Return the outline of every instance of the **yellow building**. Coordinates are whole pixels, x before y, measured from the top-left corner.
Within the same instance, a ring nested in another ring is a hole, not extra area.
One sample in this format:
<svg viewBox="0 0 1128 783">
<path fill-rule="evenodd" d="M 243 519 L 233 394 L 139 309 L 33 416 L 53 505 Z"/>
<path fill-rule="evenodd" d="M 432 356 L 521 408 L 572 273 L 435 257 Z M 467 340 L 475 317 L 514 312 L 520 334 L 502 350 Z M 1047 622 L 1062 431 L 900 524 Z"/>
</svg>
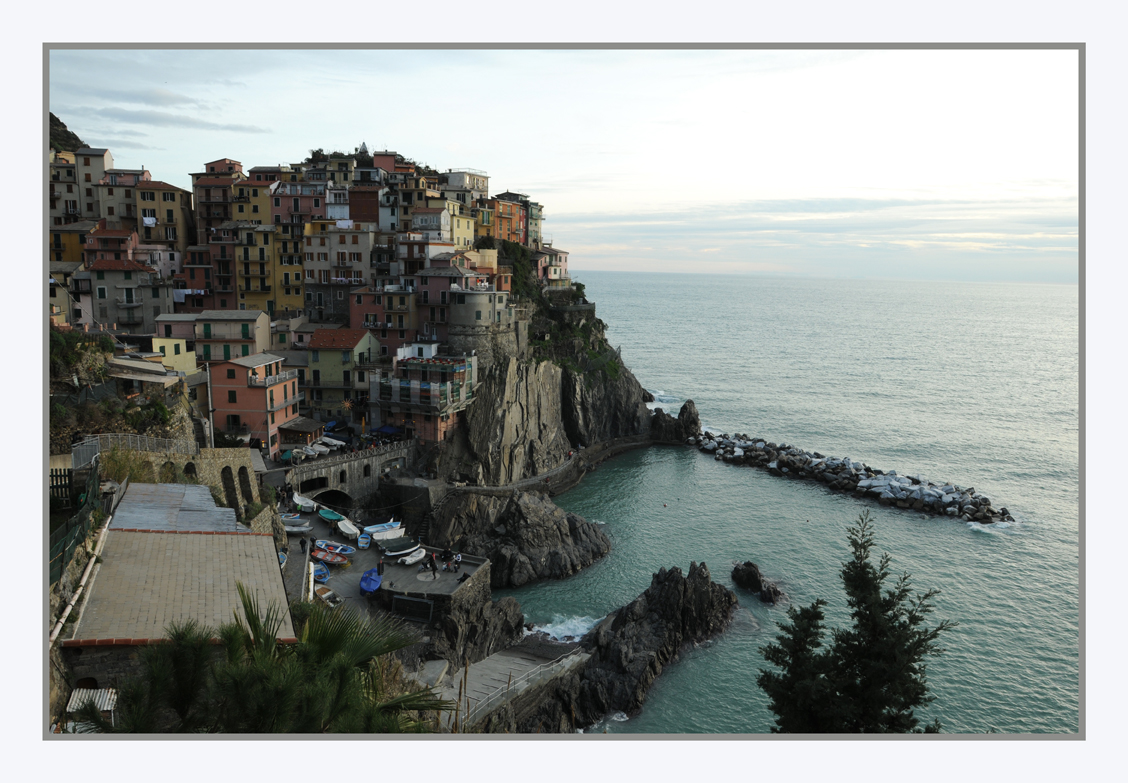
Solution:
<svg viewBox="0 0 1128 783">
<path fill-rule="evenodd" d="M 494 210 L 490 207 L 485 205 L 484 200 L 480 206 L 474 207 L 472 211 L 475 222 L 475 235 L 482 237 L 490 237 L 496 235 L 494 220 Z"/>
<path fill-rule="evenodd" d="M 258 224 L 268 224 L 272 222 L 271 215 L 269 184 L 265 185 L 248 180 L 243 180 L 232 186 L 233 212 L 233 218 L 238 221 L 247 221 Z"/>
<path fill-rule="evenodd" d="M 471 210 L 456 201 L 444 198 L 427 198 L 427 208 L 443 208 L 450 214 L 450 239 L 456 250 L 465 250 L 473 247 L 476 231 L 475 226 L 476 222 L 471 214 Z"/>
<path fill-rule="evenodd" d="M 85 220 L 62 225 L 49 227 L 50 241 L 49 249 L 51 261 L 60 262 L 82 262 L 85 243 L 85 236 L 97 226 L 97 221 L 91 220 Z"/>
<path fill-rule="evenodd" d="M 169 370 L 190 374 L 196 372 L 196 352 L 187 350 L 187 342 L 184 338 L 156 337 L 152 339 L 153 351 L 162 353 L 162 365 Z"/>
</svg>

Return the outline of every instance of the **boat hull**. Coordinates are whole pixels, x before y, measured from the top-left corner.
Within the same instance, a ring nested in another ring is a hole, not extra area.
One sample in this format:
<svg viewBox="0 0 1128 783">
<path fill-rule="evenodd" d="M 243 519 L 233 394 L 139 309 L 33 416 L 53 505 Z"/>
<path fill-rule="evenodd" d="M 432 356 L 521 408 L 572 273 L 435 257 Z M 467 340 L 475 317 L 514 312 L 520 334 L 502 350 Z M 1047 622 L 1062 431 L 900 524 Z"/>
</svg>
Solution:
<svg viewBox="0 0 1128 783">
<path fill-rule="evenodd" d="M 311 555 L 312 558 L 327 564 L 333 564 L 338 565 L 347 562 L 347 558 L 343 555 L 336 553 L 329 552 L 325 550 L 317 549 Z"/>
<path fill-rule="evenodd" d="M 370 546 L 372 540 L 370 535 L 366 533 L 359 535 L 357 542 L 358 548 L 363 550 L 367 550 Z"/>
<path fill-rule="evenodd" d="M 412 565 L 421 561 L 426 557 L 426 551 L 421 547 L 400 558 L 396 561 L 402 565 Z"/>
<path fill-rule="evenodd" d="M 395 539 L 402 536 L 403 532 L 402 523 L 396 522 L 394 523 L 386 523 L 370 526 L 363 528 L 363 532 L 371 537 L 374 541 Z"/>
<path fill-rule="evenodd" d="M 380 588 L 382 581 L 382 576 L 378 573 L 378 569 L 371 569 L 363 574 L 360 581 L 360 591 L 362 595 L 370 595 Z"/>
</svg>

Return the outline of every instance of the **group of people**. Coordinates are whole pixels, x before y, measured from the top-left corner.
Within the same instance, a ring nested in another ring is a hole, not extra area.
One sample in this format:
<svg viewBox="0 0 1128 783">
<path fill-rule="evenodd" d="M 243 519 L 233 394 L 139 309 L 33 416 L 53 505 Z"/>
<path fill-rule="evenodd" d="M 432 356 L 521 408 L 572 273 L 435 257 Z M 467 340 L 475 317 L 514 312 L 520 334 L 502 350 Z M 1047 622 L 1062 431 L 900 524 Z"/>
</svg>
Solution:
<svg viewBox="0 0 1128 783">
<path fill-rule="evenodd" d="M 439 571 L 438 562 L 440 558 L 443 562 L 442 571 L 447 572 L 454 572 L 460 570 L 462 559 L 461 553 L 453 554 L 448 546 L 438 555 L 432 552 L 420 565 L 420 572 L 429 570 L 432 574 L 432 580 L 436 580 Z"/>
</svg>

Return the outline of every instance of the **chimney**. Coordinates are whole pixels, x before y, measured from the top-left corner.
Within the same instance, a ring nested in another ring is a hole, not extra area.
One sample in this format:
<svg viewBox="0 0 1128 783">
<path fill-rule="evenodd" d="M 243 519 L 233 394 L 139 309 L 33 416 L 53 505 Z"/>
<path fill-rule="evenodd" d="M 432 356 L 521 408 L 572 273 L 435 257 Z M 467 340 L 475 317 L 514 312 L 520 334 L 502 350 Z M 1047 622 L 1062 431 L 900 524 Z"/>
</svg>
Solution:
<svg viewBox="0 0 1128 783">
<path fill-rule="evenodd" d="M 89 331 L 89 323 L 86 323 L 82 326 L 84 326 L 84 331 L 88 333 Z"/>
</svg>

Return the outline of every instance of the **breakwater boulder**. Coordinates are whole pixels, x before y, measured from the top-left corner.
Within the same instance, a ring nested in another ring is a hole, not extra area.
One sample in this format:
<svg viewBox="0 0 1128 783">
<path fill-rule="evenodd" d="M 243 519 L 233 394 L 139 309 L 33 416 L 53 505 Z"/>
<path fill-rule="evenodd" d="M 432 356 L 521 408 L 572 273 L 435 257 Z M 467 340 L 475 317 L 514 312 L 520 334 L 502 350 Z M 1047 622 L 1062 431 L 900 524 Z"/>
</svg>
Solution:
<svg viewBox="0 0 1128 783">
<path fill-rule="evenodd" d="M 701 425 L 698 412 L 692 400 L 687 400 L 680 409 L 677 419 L 673 417 L 660 408 L 656 408 L 651 420 L 651 437 L 655 442 L 668 443 L 682 443 L 701 433 Z"/>
<path fill-rule="evenodd" d="M 449 546 L 467 553 L 487 557 L 491 562 L 491 584 L 494 588 L 522 586 L 534 581 L 567 577 L 587 566 L 610 551 L 610 541 L 600 528 L 578 515 L 564 511 L 541 493 L 516 491 L 505 497 L 467 492 L 447 498 L 431 521 L 430 540 L 435 547 Z"/>
<path fill-rule="evenodd" d="M 873 468 L 860 461 L 823 455 L 786 444 L 780 444 L 743 434 L 720 434 L 706 432 L 686 439 L 688 443 L 713 456 L 715 460 L 761 468 L 778 477 L 817 481 L 836 491 L 850 492 L 883 505 L 985 524 L 1014 520 L 1005 507 L 995 507 L 989 497 L 976 492 L 974 487 L 963 488 L 956 484 L 931 482 L 919 475 L 899 476 L 895 470 L 885 471 Z"/>
<path fill-rule="evenodd" d="M 751 561 L 746 561 L 742 563 L 735 563 L 732 573 L 733 581 L 740 587 L 757 594 L 762 602 L 774 605 L 784 598 L 784 593 L 777 585 L 763 577 L 757 565 Z"/>
</svg>

